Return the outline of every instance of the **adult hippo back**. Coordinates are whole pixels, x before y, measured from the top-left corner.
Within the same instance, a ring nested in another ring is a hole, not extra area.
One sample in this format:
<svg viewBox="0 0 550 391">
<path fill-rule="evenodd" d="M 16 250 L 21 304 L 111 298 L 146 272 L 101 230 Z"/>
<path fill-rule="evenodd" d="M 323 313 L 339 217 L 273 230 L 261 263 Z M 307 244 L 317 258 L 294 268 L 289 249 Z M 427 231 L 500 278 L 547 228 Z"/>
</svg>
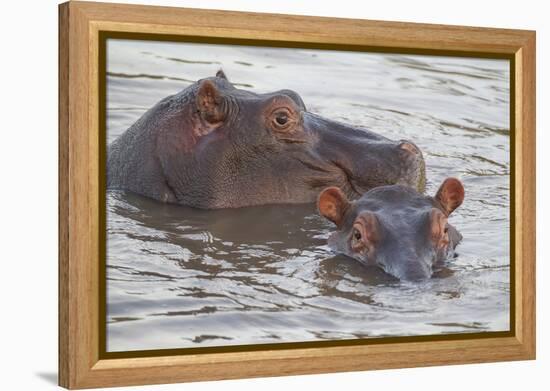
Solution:
<svg viewBox="0 0 550 391">
<path fill-rule="evenodd" d="M 165 98 L 150 109 L 109 146 L 107 160 L 107 188 L 134 192 L 160 201 L 207 209 L 229 208 L 278 203 L 301 203 L 314 202 L 320 190 L 329 186 L 337 186 L 349 197 L 354 199 L 370 189 L 381 185 L 400 184 L 423 191 L 425 183 L 425 170 L 423 157 L 419 149 L 410 141 L 393 141 L 369 131 L 330 120 L 309 112 L 298 94 L 290 90 L 259 94 L 235 88 L 220 70 L 215 77 L 200 80 L 177 94 Z"/>
</svg>

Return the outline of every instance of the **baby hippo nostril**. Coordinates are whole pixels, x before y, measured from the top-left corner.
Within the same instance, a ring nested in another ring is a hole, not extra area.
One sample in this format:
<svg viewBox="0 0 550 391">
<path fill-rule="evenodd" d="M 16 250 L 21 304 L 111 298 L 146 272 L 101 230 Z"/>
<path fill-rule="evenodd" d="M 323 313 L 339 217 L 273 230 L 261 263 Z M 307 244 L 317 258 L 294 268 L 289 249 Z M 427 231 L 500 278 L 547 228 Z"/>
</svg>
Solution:
<svg viewBox="0 0 550 391">
<path fill-rule="evenodd" d="M 417 156 L 421 153 L 418 147 L 412 143 L 408 141 L 402 141 L 399 145 L 400 150 L 404 151 L 407 155 Z"/>
</svg>

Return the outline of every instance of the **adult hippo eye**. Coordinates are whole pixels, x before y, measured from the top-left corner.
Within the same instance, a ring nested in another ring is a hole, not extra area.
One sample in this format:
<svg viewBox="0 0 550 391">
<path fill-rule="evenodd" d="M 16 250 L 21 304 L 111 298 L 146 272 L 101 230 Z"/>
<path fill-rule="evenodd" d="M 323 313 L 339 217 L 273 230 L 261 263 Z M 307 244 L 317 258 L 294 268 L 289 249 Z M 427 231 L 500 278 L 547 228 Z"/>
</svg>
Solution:
<svg viewBox="0 0 550 391">
<path fill-rule="evenodd" d="M 357 240 L 361 240 L 361 233 L 356 229 L 355 228 L 353 235 L 354 239 Z"/>
<path fill-rule="evenodd" d="M 296 122 L 293 118 L 291 112 L 286 109 L 279 109 L 273 113 L 271 118 L 272 126 L 274 130 L 281 131 L 286 131 L 290 130 L 292 124 Z"/>
<path fill-rule="evenodd" d="M 282 126 L 286 125 L 286 124 L 288 121 L 288 117 L 286 114 L 282 113 L 276 116 L 275 120 L 277 123 L 278 124 Z"/>
</svg>

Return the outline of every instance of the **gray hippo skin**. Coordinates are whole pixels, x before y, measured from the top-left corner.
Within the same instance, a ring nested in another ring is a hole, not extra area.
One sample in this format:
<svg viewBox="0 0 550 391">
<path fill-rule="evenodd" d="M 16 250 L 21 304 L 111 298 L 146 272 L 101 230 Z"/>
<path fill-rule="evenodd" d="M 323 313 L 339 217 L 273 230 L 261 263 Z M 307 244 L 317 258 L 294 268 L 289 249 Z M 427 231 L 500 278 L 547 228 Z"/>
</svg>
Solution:
<svg viewBox="0 0 550 391">
<path fill-rule="evenodd" d="M 464 189 L 462 183 L 456 178 L 447 178 L 443 183 L 434 197 L 424 196 L 410 188 L 399 185 L 383 186 L 369 191 L 356 201 L 350 202 L 342 191 L 336 187 L 330 187 L 321 192 L 318 199 L 319 213 L 334 223 L 338 229 L 329 237 L 329 245 L 338 252 L 354 258 L 366 265 L 376 265 L 382 268 L 385 272 L 403 280 L 421 280 L 431 277 L 434 265 L 452 256 L 455 248 L 462 238 L 459 232 L 448 223 L 448 217 L 464 200 Z"/>
<path fill-rule="evenodd" d="M 381 185 L 400 184 L 423 191 L 425 184 L 425 169 L 422 152 L 410 141 L 393 141 L 369 131 L 330 120 L 308 112 L 300 96 L 295 91 L 285 90 L 263 94 L 258 94 L 235 88 L 227 79 L 223 72 L 219 71 L 216 76 L 200 80 L 177 94 L 165 98 L 150 109 L 109 146 L 107 156 L 107 189 L 128 190 L 160 201 L 207 209 L 232 208 L 262 204 L 315 202 L 318 192 L 328 186 L 338 186 L 351 199 L 357 198 L 367 190 Z"/>
</svg>

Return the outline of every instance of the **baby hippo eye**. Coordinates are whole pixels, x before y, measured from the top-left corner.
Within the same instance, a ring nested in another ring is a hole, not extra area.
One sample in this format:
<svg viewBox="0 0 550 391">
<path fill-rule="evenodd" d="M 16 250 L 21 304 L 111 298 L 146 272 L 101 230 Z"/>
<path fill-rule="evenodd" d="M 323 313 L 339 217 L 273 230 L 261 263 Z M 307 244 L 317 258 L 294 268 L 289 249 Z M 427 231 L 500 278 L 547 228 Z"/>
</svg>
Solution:
<svg viewBox="0 0 550 391">
<path fill-rule="evenodd" d="M 358 251 L 364 251 L 365 247 L 362 240 L 362 235 L 360 231 L 356 228 L 353 228 L 351 239 L 351 246 L 353 250 Z"/>
<path fill-rule="evenodd" d="M 366 256 L 369 252 L 369 248 L 365 244 L 361 233 L 359 229 L 355 228 L 354 228 L 352 232 L 351 241 L 351 247 L 354 251 L 361 252 Z"/>
</svg>

